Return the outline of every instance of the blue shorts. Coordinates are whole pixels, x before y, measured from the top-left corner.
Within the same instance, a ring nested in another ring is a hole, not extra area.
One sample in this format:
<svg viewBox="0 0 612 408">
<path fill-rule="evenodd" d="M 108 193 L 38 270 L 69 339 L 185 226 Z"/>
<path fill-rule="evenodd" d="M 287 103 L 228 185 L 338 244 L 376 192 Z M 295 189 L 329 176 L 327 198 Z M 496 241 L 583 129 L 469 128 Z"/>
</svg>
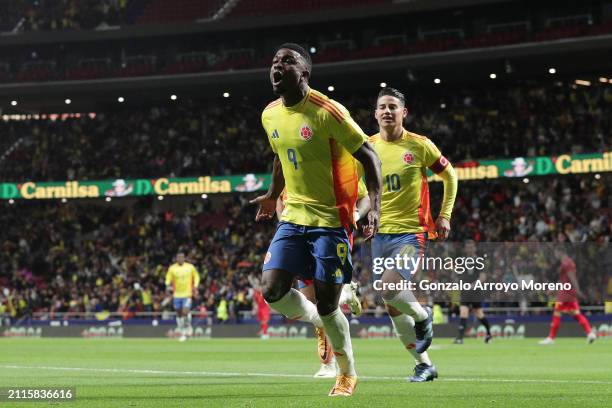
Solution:
<svg viewBox="0 0 612 408">
<path fill-rule="evenodd" d="M 192 303 L 192 299 L 190 298 L 174 298 L 173 301 L 174 308 L 175 310 L 179 310 L 184 308 L 191 309 Z"/>
<path fill-rule="evenodd" d="M 280 222 L 264 259 L 263 270 L 279 269 L 284 270 L 302 279 L 312 279 L 335 284 L 350 283 L 352 275 L 352 265 L 349 242 L 349 236 L 344 228 L 316 227 L 304 226 L 286 222 Z"/>
<path fill-rule="evenodd" d="M 407 234 L 394 234 L 378 233 L 372 240 L 372 274 L 374 279 L 380 279 L 384 270 L 393 270 L 398 272 L 405 280 L 409 280 L 422 266 L 426 252 L 428 240 L 427 233 Z M 390 258 L 394 262 L 389 262 Z"/>
</svg>

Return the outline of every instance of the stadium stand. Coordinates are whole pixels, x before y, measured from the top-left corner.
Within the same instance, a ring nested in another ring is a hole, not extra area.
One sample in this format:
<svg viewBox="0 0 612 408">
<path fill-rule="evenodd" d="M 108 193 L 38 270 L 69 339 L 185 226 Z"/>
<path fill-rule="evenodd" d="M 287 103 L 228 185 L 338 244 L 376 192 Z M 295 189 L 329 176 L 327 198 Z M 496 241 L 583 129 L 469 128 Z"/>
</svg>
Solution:
<svg viewBox="0 0 612 408">
<path fill-rule="evenodd" d="M 67 318 L 108 311 L 121 314 L 124 319 L 132 318 L 136 312 L 153 312 L 158 317 L 172 309 L 162 284 L 171 254 L 182 248 L 201 273 L 200 297 L 194 301 L 202 317 L 214 319 L 220 304 L 228 310 L 230 321 L 240 321 L 240 310 L 251 310 L 251 289 L 259 273 L 267 245 L 274 232 L 274 223 L 253 223 L 255 208 L 249 205 L 245 196 L 236 195 L 224 199 L 216 209 L 209 201 L 198 199 L 182 210 L 156 211 L 146 199 L 127 208 L 75 202 L 59 205 L 55 203 L 4 205 L 0 220 L 5 227 L 0 233 L 0 269 L 9 272 L 0 279 L 0 285 L 11 292 L 0 296 L 5 312 L 14 318 L 41 317 L 45 319 Z M 554 242 L 558 232 L 564 232 L 571 242 L 609 243 L 612 235 L 610 175 L 597 180 L 591 175 L 560 178 L 534 178 L 526 188 L 521 180 L 492 183 L 485 189 L 477 182 L 462 183 L 460 199 L 456 202 L 452 240 L 459 242 L 467 238 L 480 242 Z M 376 300 L 370 282 L 370 270 L 365 267 L 368 255 L 360 238 L 355 243 L 356 278 L 362 285 L 366 308 L 381 308 L 380 300 Z M 604 299 L 605 282 L 598 281 L 601 274 L 583 272 L 580 276 L 582 289 L 593 299 Z M 440 185 L 433 185 L 433 203 L 439 202 Z M 24 220 L 19 225 L 10 221 L 16 219 Z"/>
<path fill-rule="evenodd" d="M 309 24 L 297 24 L 288 32 L 293 41 L 305 44 L 317 50 L 313 57 L 315 63 L 361 60 L 406 55 L 416 55 L 458 50 L 606 35 L 612 33 L 612 24 L 608 15 L 595 6 L 576 7 L 563 10 L 563 17 L 541 11 L 540 18 L 519 8 L 511 9 L 512 20 L 501 23 L 496 19 L 483 20 L 480 16 L 461 11 L 455 19 L 442 19 L 436 14 L 423 12 L 418 18 L 401 13 L 389 16 L 384 23 L 379 18 L 339 21 L 313 33 Z M 122 44 L 99 42 L 100 47 L 81 47 L 70 45 L 45 49 L 46 57 L 33 56 L 30 49 L 13 49 L 2 62 L 7 65 L 6 75 L 0 75 L 0 81 L 38 82 L 47 81 L 177 74 L 199 72 L 237 70 L 267 66 L 271 46 L 256 39 L 271 31 L 264 24 L 263 28 L 251 27 L 246 37 L 239 29 L 219 32 L 215 30 L 169 37 L 163 40 L 140 38 L 131 42 L 131 46 L 138 49 L 140 54 L 148 56 L 156 62 L 138 65 L 130 64 Z M 224 2 L 220 0 L 184 0 L 180 2 L 150 1 L 120 1 L 54 2 L 40 1 L 37 7 L 25 9 L 23 21 L 17 26 L 23 30 L 38 30 L 42 31 L 102 28 L 135 20 L 140 23 L 171 22 L 207 17 Z M 273 16 L 277 13 L 300 13 L 304 10 L 349 9 L 360 3 L 353 0 L 295 2 L 282 0 L 260 1 L 243 0 L 238 2 L 227 18 L 231 22 L 233 14 L 253 19 L 252 13 Z M 105 60 L 102 66 L 86 66 L 90 60 Z M 368 2 L 370 9 L 387 1 Z M 278 29 L 273 29 L 277 36 L 282 34 Z M 197 24 L 206 28 L 206 22 Z M 151 35 L 157 37 L 157 33 L 152 30 Z"/>
<path fill-rule="evenodd" d="M 7 136 L 5 144 L 22 137 L 24 141 L 0 163 L 0 178 L 17 182 L 28 178 L 41 181 L 87 179 L 240 174 L 267 171 L 271 158 L 267 143 L 258 124 L 261 111 L 268 99 L 222 100 L 184 101 L 146 108 L 116 109 L 98 113 L 94 118 L 83 114 L 79 118 L 0 121 L 0 131 Z M 585 153 L 608 151 L 612 146 L 609 135 L 612 130 L 612 88 L 608 85 L 585 87 L 566 83 L 560 86 L 552 84 L 548 86 L 524 84 L 506 87 L 445 89 L 444 93 L 417 89 L 406 94 L 411 114 L 407 125 L 413 131 L 427 135 L 455 162 L 487 158 Z M 371 112 L 375 88 L 369 96 L 359 93 L 343 99 L 355 118 L 368 134 L 374 134 L 376 128 Z M 219 146 L 232 146 L 229 151 Z"/>
</svg>

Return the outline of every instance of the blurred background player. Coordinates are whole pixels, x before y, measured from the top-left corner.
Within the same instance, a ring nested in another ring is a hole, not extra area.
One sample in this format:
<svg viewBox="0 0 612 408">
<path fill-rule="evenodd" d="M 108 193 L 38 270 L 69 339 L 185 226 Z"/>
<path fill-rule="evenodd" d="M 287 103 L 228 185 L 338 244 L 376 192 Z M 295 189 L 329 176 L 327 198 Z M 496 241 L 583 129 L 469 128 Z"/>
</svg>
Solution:
<svg viewBox="0 0 612 408">
<path fill-rule="evenodd" d="M 451 164 L 428 138 L 404 130 L 403 122 L 407 115 L 404 95 L 396 89 L 386 87 L 379 92 L 374 116 L 379 124 L 379 133 L 369 139 L 382 161 L 383 189 L 381 203 L 381 219 L 379 233 L 372 241 L 372 260 L 379 258 L 394 258 L 398 255 L 424 256 L 428 239 L 445 240 L 449 235 L 451 214 L 457 190 L 457 177 Z M 410 381 L 415 382 L 431 381 L 437 377 L 437 372 L 426 352 L 432 341 L 433 333 L 432 313 L 430 307 L 422 307 L 410 290 L 396 291 L 383 289 L 381 295 L 400 340 L 415 359 L 417 363 Z M 444 193 L 439 217 L 434 224 L 430 213 L 429 194 L 426 176 L 427 167 L 443 179 Z M 409 281 L 416 270 L 402 268 L 387 269 L 381 274 L 383 283 Z"/>
<path fill-rule="evenodd" d="M 262 340 L 266 340 L 269 339 L 268 329 L 268 325 L 270 317 L 270 307 L 266 302 L 261 291 L 261 289 L 258 285 L 254 290 L 253 297 L 253 313 L 256 317 L 260 325 L 260 331 L 259 333 Z"/>
<path fill-rule="evenodd" d="M 485 315 L 483 307 L 484 293 L 482 290 L 469 290 L 460 292 L 460 323 L 458 327 L 458 334 L 454 341 L 455 344 L 463 344 L 463 340 L 467 325 L 470 309 L 485 328 L 486 330 L 485 343 L 489 343 L 492 339 L 489 322 Z M 465 271 L 461 276 L 462 281 L 472 284 L 477 281 L 485 282 L 486 277 L 484 272 L 477 270 L 472 263 L 472 268 L 465 267 Z M 465 257 L 476 258 L 476 245 L 474 240 L 466 240 L 464 247 Z"/>
<path fill-rule="evenodd" d="M 355 158 L 363 165 L 372 208 L 368 216 L 368 233 L 371 238 L 378 230 L 380 194 L 380 163 L 367 138 L 345 108 L 309 86 L 312 64 L 310 56 L 304 48 L 296 44 L 287 43 L 278 47 L 271 65 L 270 78 L 274 93 L 282 97 L 267 105 L 262 114 L 262 123 L 274 153 L 272 179 L 268 192 L 251 202 L 260 205 L 255 220 L 270 219 L 274 216 L 278 199 L 286 184 L 287 198 L 281 219 L 264 260 L 262 279 L 263 294 L 270 306 L 290 318 L 309 322 L 320 328 L 324 327 L 338 362 L 338 375 L 329 396 L 349 396 L 353 394 L 357 381 L 348 321 L 338 306 L 339 297 L 344 283 L 349 283 L 352 276 L 352 264 L 347 230 L 353 223 L 353 213 L 357 197 L 358 176 Z M 302 293 L 292 288 L 296 276 L 314 280 L 316 308 Z"/>
<path fill-rule="evenodd" d="M 325 334 L 324 328 L 315 327 L 315 334 L 317 341 L 318 356 L 321 364 L 319 369 L 314 375 L 315 378 L 331 378 L 336 376 L 336 363 L 329 340 Z M 360 317 L 362 310 L 361 301 L 358 296 L 358 282 L 352 282 L 343 286 L 339 301 L 340 306 L 347 305 L 354 317 Z M 355 208 L 354 217 L 355 225 L 365 215 L 370 211 L 370 200 L 367 193 L 367 189 L 361 177 L 358 183 L 358 200 Z M 310 301 L 316 305 L 316 300 L 313 283 L 313 279 L 297 279 L 298 290 Z M 276 213 L 279 220 L 284 209 L 284 202 L 287 197 L 285 189 L 277 201 Z M 349 237 L 351 250 L 352 248 L 352 233 Z"/>
<path fill-rule="evenodd" d="M 195 296 L 200 281 L 200 277 L 196 269 L 191 263 L 185 262 L 185 256 L 184 252 L 178 252 L 176 256 L 176 262 L 169 267 L 166 276 L 165 283 L 168 291 L 172 291 L 174 308 L 176 312 L 177 331 L 180 333 L 179 341 L 185 341 L 188 335 L 192 335 L 191 316 L 192 296 Z"/>
<path fill-rule="evenodd" d="M 562 244 L 568 240 L 562 232 L 558 238 L 558 242 L 553 250 L 555 258 L 559 261 L 559 283 L 571 283 L 571 290 L 562 290 L 557 293 L 557 299 L 555 305 L 550 329 L 548 337 L 538 343 L 542 345 L 549 345 L 553 344 L 561 322 L 561 314 L 566 313 L 572 316 L 581 326 L 587 336 L 587 343 L 590 344 L 594 342 L 597 336 L 591 327 L 588 320 L 581 312 L 578 302 L 578 298 L 584 296 L 581 292 L 576 274 L 576 265 L 572 258 L 564 251 Z"/>
</svg>

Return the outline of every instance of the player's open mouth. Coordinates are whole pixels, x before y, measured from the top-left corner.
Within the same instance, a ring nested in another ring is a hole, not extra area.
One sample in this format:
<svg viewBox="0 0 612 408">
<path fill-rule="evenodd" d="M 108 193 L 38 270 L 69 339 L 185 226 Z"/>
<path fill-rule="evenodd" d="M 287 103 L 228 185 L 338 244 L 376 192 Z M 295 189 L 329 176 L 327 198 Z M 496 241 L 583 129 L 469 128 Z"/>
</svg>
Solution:
<svg viewBox="0 0 612 408">
<path fill-rule="evenodd" d="M 272 77 L 273 83 L 274 85 L 278 85 L 282 80 L 283 78 L 283 74 L 279 71 L 274 71 Z"/>
</svg>

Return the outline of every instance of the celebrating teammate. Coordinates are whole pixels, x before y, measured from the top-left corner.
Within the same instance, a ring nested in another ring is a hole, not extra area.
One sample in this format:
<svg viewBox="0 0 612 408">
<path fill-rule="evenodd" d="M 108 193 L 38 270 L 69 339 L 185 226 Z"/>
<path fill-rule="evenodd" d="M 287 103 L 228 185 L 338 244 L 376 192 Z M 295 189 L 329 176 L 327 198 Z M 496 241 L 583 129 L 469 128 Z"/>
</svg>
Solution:
<svg viewBox="0 0 612 408">
<path fill-rule="evenodd" d="M 317 341 L 318 356 L 321 364 L 319 369 L 314 375 L 315 378 L 328 378 L 336 376 L 336 365 L 335 358 L 331 349 L 331 345 L 325 333 L 324 328 L 315 326 L 315 334 Z M 357 294 L 358 285 L 355 281 L 348 284 L 344 284 L 339 299 L 339 305 L 348 305 L 353 315 L 357 317 L 361 314 L 362 306 Z M 370 211 L 370 202 L 365 184 L 362 179 L 359 179 L 358 188 L 358 199 L 355 210 L 354 218 L 355 224 Z M 313 279 L 298 279 L 298 290 L 310 301 L 316 305 L 316 300 L 313 283 Z M 279 220 L 284 209 L 284 202 L 287 197 L 286 191 L 283 192 L 277 201 L 276 213 Z M 352 251 L 352 235 L 349 236 L 350 244 L 349 251 Z"/>
<path fill-rule="evenodd" d="M 181 335 L 178 341 L 185 341 L 188 335 L 192 335 L 191 316 L 192 296 L 194 296 L 200 281 L 200 277 L 196 269 L 191 263 L 185 262 L 185 254 L 179 251 L 176 256 L 176 263 L 172 264 L 167 271 L 165 282 L 167 289 L 173 293 L 173 304 L 177 314 L 176 320 L 177 324 L 177 329 Z"/>
<path fill-rule="evenodd" d="M 578 298 L 583 296 L 580 290 L 578 280 L 576 274 L 576 264 L 560 245 L 563 244 L 557 244 L 554 249 L 554 256 L 560 262 L 559 269 L 559 283 L 571 283 L 571 289 L 558 292 L 549 334 L 547 338 L 539 342 L 539 344 L 546 345 L 554 344 L 554 340 L 561 323 L 561 313 L 569 313 L 580 324 L 587 336 L 587 343 L 590 344 L 594 342 L 597 336 L 591 327 L 587 319 L 581 312 L 578 302 Z M 560 234 L 559 242 L 565 242 L 566 239 L 564 234 Z"/>
<path fill-rule="evenodd" d="M 484 291 L 472 289 L 467 291 L 461 291 L 460 296 L 460 323 L 458 327 L 458 334 L 454 341 L 455 344 L 463 344 L 463 340 L 466 328 L 470 310 L 471 310 L 477 318 L 482 323 L 486 330 L 485 343 L 489 343 L 492 339 L 489 321 L 485 315 L 482 303 L 484 299 Z M 482 282 L 486 279 L 484 272 L 480 271 L 473 267 L 469 268 L 466 266 L 465 272 L 461 275 L 461 279 L 465 282 L 472 284 L 478 280 Z M 474 258 L 476 255 L 476 243 L 472 240 L 466 240 L 464 248 L 465 252 L 464 256 Z"/>
<path fill-rule="evenodd" d="M 357 382 L 348 321 L 337 305 L 342 285 L 351 281 L 352 267 L 347 229 L 353 222 L 353 214 L 357 196 L 358 177 L 355 159 L 362 163 L 372 208 L 368 215 L 368 239 L 377 233 L 380 208 L 380 161 L 361 130 L 344 107 L 308 86 L 312 67 L 310 55 L 298 44 L 287 43 L 278 47 L 271 65 L 270 78 L 274 93 L 281 96 L 266 107 L 262 114 L 262 122 L 274 154 L 272 181 L 268 193 L 251 201 L 260 205 L 255 220 L 271 219 L 274 215 L 278 197 L 286 186 L 287 198 L 281 219 L 264 261 L 262 283 L 264 297 L 272 308 L 290 318 L 309 322 L 324 329 L 331 342 L 338 365 L 338 375 L 329 396 L 351 396 Z M 316 306 L 292 286 L 296 276 L 314 280 Z"/>
<path fill-rule="evenodd" d="M 428 239 L 446 239 L 450 231 L 450 219 L 457 189 L 457 178 L 453 167 L 428 138 L 407 131 L 403 126 L 403 121 L 407 114 L 404 95 L 394 88 L 384 88 L 379 92 L 375 113 L 379 128 L 379 133 L 371 137 L 370 141 L 382 161 L 383 187 L 381 208 L 380 232 L 372 241 L 372 257 L 374 261 L 406 255 L 421 256 L 425 253 Z M 422 307 L 410 290 L 396 291 L 383 287 L 382 296 L 398 336 L 406 348 L 414 357 L 417 363 L 410 381 L 415 382 L 431 381 L 438 375 L 426 352 L 432 341 L 433 335 L 432 313 L 430 307 Z M 430 213 L 429 196 L 426 174 L 427 167 L 443 179 L 444 194 L 439 217 L 434 224 Z M 409 280 L 416 271 L 401 265 L 385 270 L 381 278 L 383 285 Z"/>
</svg>

